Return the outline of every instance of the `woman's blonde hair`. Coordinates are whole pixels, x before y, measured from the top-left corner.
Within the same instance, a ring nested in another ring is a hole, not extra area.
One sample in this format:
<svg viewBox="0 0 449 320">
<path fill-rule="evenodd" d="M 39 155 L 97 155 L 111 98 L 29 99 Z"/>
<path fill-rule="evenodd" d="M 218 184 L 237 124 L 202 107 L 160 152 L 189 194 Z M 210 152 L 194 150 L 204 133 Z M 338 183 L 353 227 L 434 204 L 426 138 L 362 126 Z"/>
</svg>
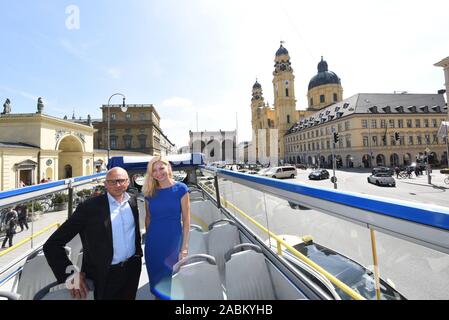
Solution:
<svg viewBox="0 0 449 320">
<path fill-rule="evenodd" d="M 173 178 L 173 174 L 171 166 L 169 162 L 165 157 L 161 156 L 155 156 L 148 164 L 146 173 L 142 190 L 144 195 L 146 196 L 153 197 L 159 184 L 157 180 L 153 178 L 152 174 L 153 174 L 154 165 L 158 162 L 162 162 L 163 163 L 167 166 L 168 170 L 168 177 L 172 179 Z"/>
</svg>

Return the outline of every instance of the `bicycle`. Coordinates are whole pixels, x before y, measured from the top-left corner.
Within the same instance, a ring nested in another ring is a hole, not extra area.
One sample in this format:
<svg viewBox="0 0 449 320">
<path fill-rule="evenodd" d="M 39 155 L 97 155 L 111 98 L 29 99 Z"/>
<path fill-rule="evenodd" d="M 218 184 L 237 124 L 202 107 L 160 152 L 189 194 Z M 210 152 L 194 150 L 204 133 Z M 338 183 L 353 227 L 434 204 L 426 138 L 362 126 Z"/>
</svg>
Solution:
<svg viewBox="0 0 449 320">
<path fill-rule="evenodd" d="M 405 171 L 401 171 L 398 176 L 398 178 L 404 179 L 408 178 L 406 179 L 412 178 L 412 173 L 410 172 Z"/>
<path fill-rule="evenodd" d="M 89 198 L 88 196 L 84 195 L 80 195 L 76 194 L 73 198 L 73 204 L 74 208 L 75 208 L 80 204 Z"/>
<path fill-rule="evenodd" d="M 42 212 L 46 213 L 47 212 L 51 211 L 53 208 L 52 195 L 49 195 L 40 201 L 39 202 L 39 203 L 42 208 Z"/>
</svg>

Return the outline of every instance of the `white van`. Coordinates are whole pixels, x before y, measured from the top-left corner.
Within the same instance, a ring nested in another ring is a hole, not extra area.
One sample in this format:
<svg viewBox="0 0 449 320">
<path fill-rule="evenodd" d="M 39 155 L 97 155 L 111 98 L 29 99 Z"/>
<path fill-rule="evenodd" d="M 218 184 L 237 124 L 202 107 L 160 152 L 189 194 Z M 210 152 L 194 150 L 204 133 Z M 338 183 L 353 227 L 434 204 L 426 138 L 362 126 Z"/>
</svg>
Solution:
<svg viewBox="0 0 449 320">
<path fill-rule="evenodd" d="M 267 172 L 262 173 L 263 176 L 275 178 L 293 178 L 297 176 L 297 171 L 295 167 L 293 166 L 282 166 L 278 167 L 274 167 L 270 168 Z"/>
</svg>

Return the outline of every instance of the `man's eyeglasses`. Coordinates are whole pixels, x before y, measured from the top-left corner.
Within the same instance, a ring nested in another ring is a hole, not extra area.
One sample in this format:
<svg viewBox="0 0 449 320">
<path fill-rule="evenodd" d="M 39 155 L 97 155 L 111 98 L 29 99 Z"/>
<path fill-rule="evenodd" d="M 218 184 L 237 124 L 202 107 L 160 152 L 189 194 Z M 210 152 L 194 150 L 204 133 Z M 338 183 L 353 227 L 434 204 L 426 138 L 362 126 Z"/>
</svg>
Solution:
<svg viewBox="0 0 449 320">
<path fill-rule="evenodd" d="M 112 186 L 119 184 L 119 185 L 123 185 L 129 180 L 127 179 L 116 179 L 114 180 L 106 180 L 107 184 L 110 185 L 114 185 Z"/>
</svg>

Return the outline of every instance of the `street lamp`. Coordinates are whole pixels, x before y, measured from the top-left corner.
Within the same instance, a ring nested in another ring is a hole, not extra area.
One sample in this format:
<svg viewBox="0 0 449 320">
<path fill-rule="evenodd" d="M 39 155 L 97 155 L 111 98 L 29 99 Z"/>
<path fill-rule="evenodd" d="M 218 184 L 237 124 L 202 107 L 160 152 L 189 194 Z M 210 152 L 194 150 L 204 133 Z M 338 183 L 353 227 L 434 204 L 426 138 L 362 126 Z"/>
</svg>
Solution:
<svg viewBox="0 0 449 320">
<path fill-rule="evenodd" d="M 107 154 L 108 162 L 109 164 L 110 152 L 110 101 L 112 97 L 119 95 L 123 97 L 123 102 L 121 107 L 120 108 L 122 112 L 126 112 L 127 111 L 127 107 L 125 103 L 126 98 L 123 94 L 119 93 L 115 93 L 109 98 L 107 107 L 108 111 L 107 116 L 107 135 L 108 147 Z"/>
</svg>

